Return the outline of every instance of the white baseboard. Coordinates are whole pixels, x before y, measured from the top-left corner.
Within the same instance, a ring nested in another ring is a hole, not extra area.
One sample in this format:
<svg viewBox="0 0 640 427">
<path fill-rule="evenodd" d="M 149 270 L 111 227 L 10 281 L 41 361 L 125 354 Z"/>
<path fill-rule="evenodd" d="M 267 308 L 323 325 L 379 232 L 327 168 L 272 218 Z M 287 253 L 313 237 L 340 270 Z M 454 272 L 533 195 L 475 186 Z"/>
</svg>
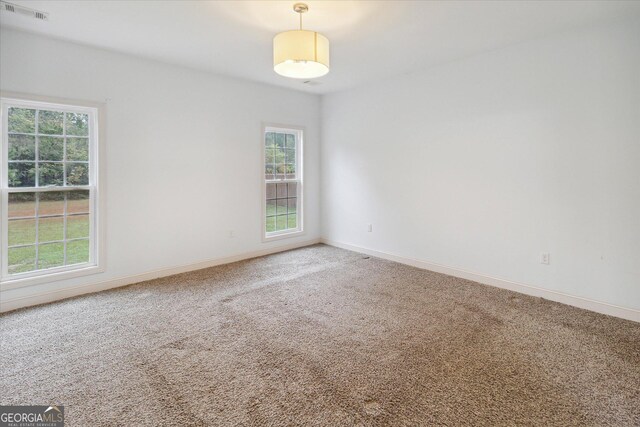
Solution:
<svg viewBox="0 0 640 427">
<path fill-rule="evenodd" d="M 633 309 L 614 305 L 537 287 L 488 276 L 438 264 L 400 256 L 353 245 L 321 238 L 321 243 L 381 258 L 448 275 L 473 281 L 483 284 L 518 292 L 524 294 L 542 298 L 584 309 L 633 321 L 640 322 L 640 311 Z"/>
<path fill-rule="evenodd" d="M 0 313 L 26 307 L 60 300 L 72 297 L 128 285 L 149 280 L 197 270 L 230 263 L 299 248 L 319 243 L 321 239 L 313 239 L 306 241 L 281 245 L 246 253 L 184 265 L 156 270 L 140 274 L 112 279 L 101 282 L 68 287 L 9 299 L 2 298 L 0 302 Z"/>
<path fill-rule="evenodd" d="M 321 243 L 432 271 L 534 296 L 592 311 L 633 321 L 640 322 L 640 311 L 537 287 L 488 276 L 430 262 L 400 256 L 358 246 L 325 239 L 314 239 L 306 241 L 277 246 L 242 254 L 162 269 L 135 275 L 118 278 L 90 284 L 75 286 L 8 299 L 3 298 L 0 302 L 0 312 L 5 312 L 21 308 L 55 301 L 85 294 L 92 293 L 154 279 L 248 259 Z"/>
</svg>

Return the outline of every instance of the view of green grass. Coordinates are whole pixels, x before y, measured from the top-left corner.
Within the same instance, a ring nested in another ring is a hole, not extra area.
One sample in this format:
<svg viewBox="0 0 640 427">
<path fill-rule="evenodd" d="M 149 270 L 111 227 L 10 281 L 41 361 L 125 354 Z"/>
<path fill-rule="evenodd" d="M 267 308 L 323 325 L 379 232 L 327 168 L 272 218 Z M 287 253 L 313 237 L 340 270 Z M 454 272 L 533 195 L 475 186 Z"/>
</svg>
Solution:
<svg viewBox="0 0 640 427">
<path fill-rule="evenodd" d="M 266 231 L 269 232 L 279 231 L 297 227 L 297 216 L 294 212 L 293 214 L 273 216 L 266 218 Z"/>
<path fill-rule="evenodd" d="M 8 248 L 9 268 L 9 274 L 33 271 L 36 267 L 36 245 L 27 246 L 12 248 Z M 64 243 L 46 243 L 38 245 L 38 269 L 42 269 L 56 267 L 64 265 Z M 81 239 L 67 242 L 67 265 L 81 263 L 89 261 L 89 239 Z"/>
<path fill-rule="evenodd" d="M 266 216 L 265 229 L 267 233 L 297 228 L 298 224 L 297 219 L 298 187 L 298 183 L 294 182 L 277 182 L 266 184 Z"/>
<path fill-rule="evenodd" d="M 27 247 L 9 248 L 8 251 L 8 265 L 9 273 L 20 273 L 34 270 L 35 268 L 36 253 L 35 246 L 25 246 Z"/>
<path fill-rule="evenodd" d="M 290 199 L 267 200 L 266 205 L 266 215 L 267 217 L 276 215 L 295 214 L 297 209 L 295 197 Z"/>
<path fill-rule="evenodd" d="M 19 220 L 9 220 L 8 227 L 8 242 L 9 246 L 23 245 L 28 244 L 34 244 L 36 240 L 36 219 L 23 219 Z M 38 239 L 40 243 L 62 240 L 65 238 L 64 233 L 64 222 L 63 217 L 47 217 L 38 219 Z M 84 238 L 89 237 L 89 228 L 90 224 L 88 215 L 74 215 L 67 217 L 67 239 Z"/>
<path fill-rule="evenodd" d="M 38 268 L 41 269 L 56 267 L 64 265 L 64 243 L 51 243 L 49 244 L 42 244 L 38 245 Z"/>
<path fill-rule="evenodd" d="M 297 228 L 297 198 L 293 198 L 275 199 L 266 201 L 266 232 L 271 232 L 284 230 L 292 228 Z"/>
<path fill-rule="evenodd" d="M 51 242 L 67 239 L 83 239 L 67 241 L 66 249 L 67 265 L 85 262 L 89 261 L 89 247 L 90 219 L 89 214 L 67 215 L 66 237 L 64 231 L 64 197 L 61 193 L 41 194 L 38 209 L 40 215 L 58 215 L 54 216 L 35 218 L 35 196 L 31 201 L 27 195 L 26 200 L 10 201 L 9 206 L 8 238 L 8 261 L 10 273 L 17 273 L 62 266 L 65 265 L 65 254 L 64 243 L 60 242 L 56 243 Z M 88 199 L 83 199 L 67 200 L 67 209 L 69 213 L 89 211 Z M 36 260 L 36 229 L 38 243 Z M 11 219 L 25 216 L 33 218 Z M 30 246 L 12 247 L 17 245 L 28 245 Z"/>
</svg>

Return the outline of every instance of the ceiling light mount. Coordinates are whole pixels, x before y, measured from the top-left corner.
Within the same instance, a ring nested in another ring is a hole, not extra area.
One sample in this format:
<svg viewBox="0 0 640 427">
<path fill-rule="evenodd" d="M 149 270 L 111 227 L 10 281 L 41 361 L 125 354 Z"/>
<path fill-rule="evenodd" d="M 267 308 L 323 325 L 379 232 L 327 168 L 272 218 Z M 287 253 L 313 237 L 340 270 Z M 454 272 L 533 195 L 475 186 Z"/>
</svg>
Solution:
<svg viewBox="0 0 640 427">
<path fill-rule="evenodd" d="M 323 35 L 313 31 L 303 30 L 302 25 L 302 14 L 308 12 L 309 6 L 303 3 L 297 3 L 292 6 L 294 11 L 299 14 L 299 29 L 280 33 L 275 36 L 273 42 L 274 68 L 275 72 L 286 77 L 304 79 L 316 78 L 329 73 L 329 40 Z"/>
<path fill-rule="evenodd" d="M 297 3 L 293 5 L 293 10 L 297 13 L 302 14 L 308 12 L 309 8 L 307 4 L 303 3 Z"/>
<path fill-rule="evenodd" d="M 293 10 L 297 13 L 299 14 L 299 30 L 302 30 L 302 15 L 307 12 L 308 12 L 309 8 L 307 4 L 303 3 L 297 3 L 293 5 Z"/>
</svg>

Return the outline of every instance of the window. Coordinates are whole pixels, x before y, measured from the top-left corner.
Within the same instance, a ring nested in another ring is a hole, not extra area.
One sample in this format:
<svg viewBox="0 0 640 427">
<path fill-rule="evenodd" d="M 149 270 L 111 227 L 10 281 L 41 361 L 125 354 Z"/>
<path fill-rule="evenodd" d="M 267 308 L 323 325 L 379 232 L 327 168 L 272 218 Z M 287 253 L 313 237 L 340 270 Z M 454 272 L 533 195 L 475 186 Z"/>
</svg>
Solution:
<svg viewBox="0 0 640 427">
<path fill-rule="evenodd" d="M 264 210 L 264 223 L 263 227 L 265 240 L 303 232 L 303 223 L 302 198 L 303 194 L 302 165 L 302 130 L 271 127 L 266 127 L 264 133 L 264 165 L 265 171 L 263 204 Z"/>
<path fill-rule="evenodd" d="M 2 136 L 1 189 L 2 205 L 1 222 L 2 246 L 2 264 L 1 279 L 3 283 L 15 280 L 85 269 L 97 265 L 97 165 L 97 109 L 23 100 L 2 98 Z"/>
</svg>

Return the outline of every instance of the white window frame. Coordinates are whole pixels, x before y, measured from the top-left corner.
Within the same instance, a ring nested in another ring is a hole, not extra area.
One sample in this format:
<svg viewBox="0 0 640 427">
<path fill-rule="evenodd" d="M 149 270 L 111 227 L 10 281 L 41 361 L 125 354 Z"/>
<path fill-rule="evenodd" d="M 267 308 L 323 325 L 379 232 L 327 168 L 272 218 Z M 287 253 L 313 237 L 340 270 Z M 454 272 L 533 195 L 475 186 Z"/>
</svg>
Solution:
<svg viewBox="0 0 640 427">
<path fill-rule="evenodd" d="M 304 234 L 304 166 L 303 162 L 304 138 L 305 129 L 303 127 L 274 124 L 263 124 L 260 142 L 261 142 L 261 164 L 260 168 L 261 172 L 262 202 L 262 215 L 261 226 L 263 242 L 299 236 Z M 297 227 L 295 228 L 272 232 L 266 232 L 266 211 L 267 207 L 266 194 L 266 188 L 268 183 L 290 183 L 293 182 L 297 183 L 297 206 L 296 210 L 297 220 Z M 296 179 L 279 179 L 269 180 L 265 179 L 265 164 L 266 160 L 265 141 L 267 131 L 268 132 L 292 133 L 296 135 Z"/>
<path fill-rule="evenodd" d="M 2 124 L 2 133 L 0 137 L 0 198 L 1 202 L 0 221 L 0 291 L 8 290 L 43 283 L 104 272 L 103 255 L 105 251 L 103 229 L 103 219 L 104 193 L 101 161 L 104 157 L 103 142 L 104 104 L 68 100 L 31 95 L 0 92 L 0 117 Z M 90 118 L 89 151 L 89 186 L 63 187 L 67 190 L 90 190 L 90 210 L 91 220 L 89 240 L 90 254 L 89 262 L 21 273 L 8 274 L 8 233 L 8 192 L 31 192 L 56 191 L 56 187 L 35 190 L 31 187 L 8 189 L 8 173 L 4 166 L 8 164 L 8 107 L 30 108 L 68 112 L 88 113 Z"/>
</svg>

